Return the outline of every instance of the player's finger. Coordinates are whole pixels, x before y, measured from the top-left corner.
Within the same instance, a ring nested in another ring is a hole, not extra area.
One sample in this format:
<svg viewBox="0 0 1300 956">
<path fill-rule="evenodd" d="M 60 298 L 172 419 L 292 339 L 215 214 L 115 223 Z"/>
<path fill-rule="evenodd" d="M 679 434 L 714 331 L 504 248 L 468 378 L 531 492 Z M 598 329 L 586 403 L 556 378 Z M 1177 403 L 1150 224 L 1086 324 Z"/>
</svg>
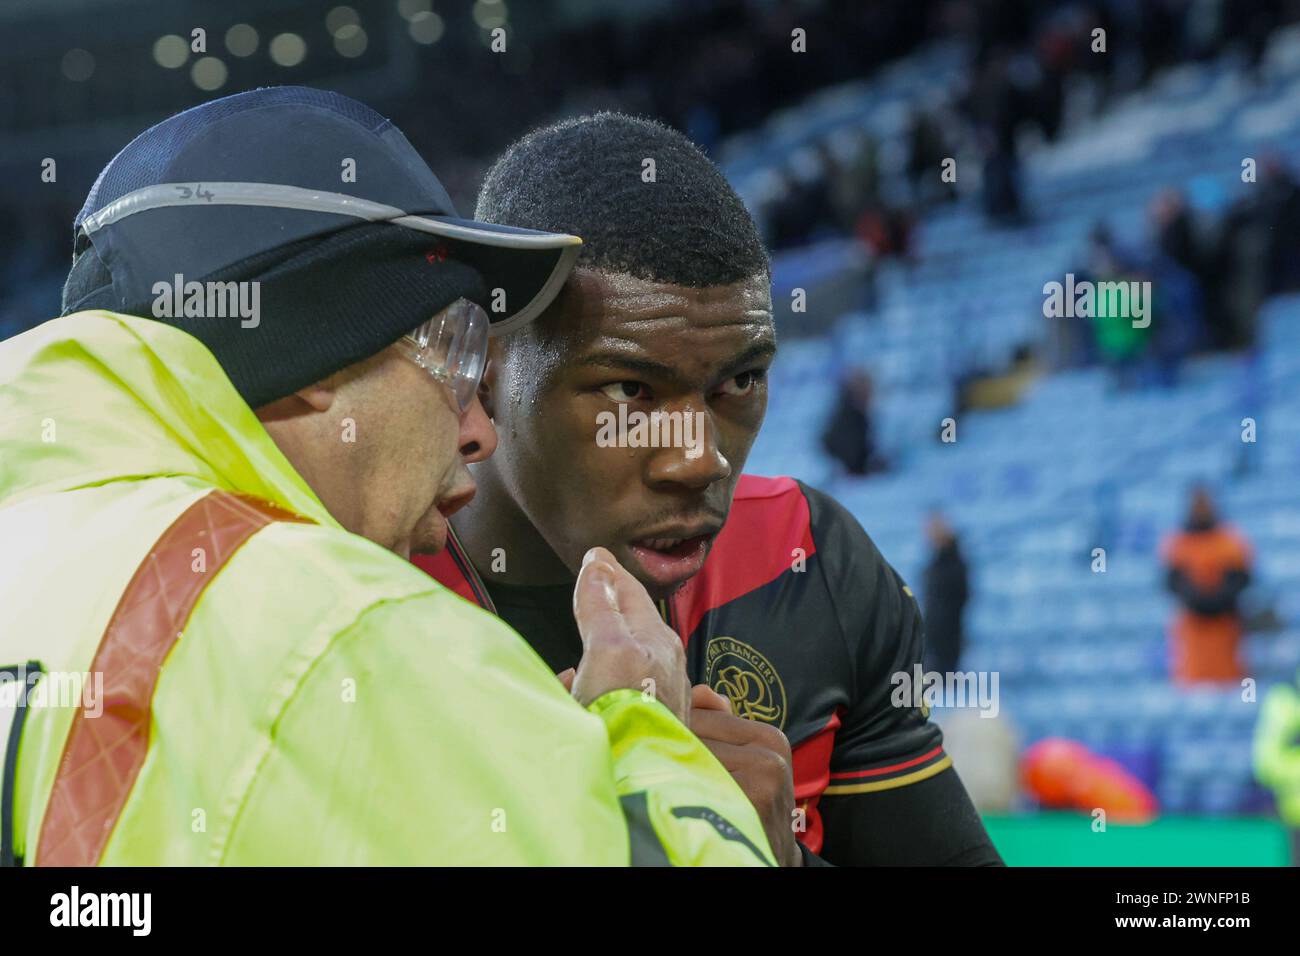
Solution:
<svg viewBox="0 0 1300 956">
<path fill-rule="evenodd" d="M 730 713 L 731 709 L 730 703 L 726 698 L 719 694 L 706 684 L 697 684 L 692 687 L 692 707 L 697 709 L 714 710 Z"/>
<path fill-rule="evenodd" d="M 729 773 L 735 773 L 738 769 L 748 766 L 752 758 L 745 747 L 724 741 L 705 737 L 700 737 L 701 741 Z"/>
<path fill-rule="evenodd" d="M 715 709 L 694 708 L 692 712 L 691 728 L 697 736 L 739 745 L 750 745 L 759 743 L 760 735 L 753 722 L 732 715 L 729 710 L 725 712 Z"/>
<path fill-rule="evenodd" d="M 576 675 L 576 669 L 572 667 L 560 672 L 556 676 L 567 691 L 572 692 L 573 681 Z"/>
</svg>

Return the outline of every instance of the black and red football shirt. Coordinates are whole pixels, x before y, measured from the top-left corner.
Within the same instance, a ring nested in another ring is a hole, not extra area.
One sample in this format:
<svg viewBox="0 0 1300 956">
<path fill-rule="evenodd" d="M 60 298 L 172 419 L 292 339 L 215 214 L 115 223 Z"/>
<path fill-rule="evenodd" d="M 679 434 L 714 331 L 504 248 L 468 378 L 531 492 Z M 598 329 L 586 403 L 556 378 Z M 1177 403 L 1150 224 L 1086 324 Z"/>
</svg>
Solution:
<svg viewBox="0 0 1300 956">
<path fill-rule="evenodd" d="M 923 630 L 917 600 L 850 513 L 830 497 L 791 478 L 741 476 L 730 511 L 702 570 L 660 607 L 684 642 L 692 683 L 707 683 L 731 701 L 734 713 L 780 727 L 792 745 L 796 803 L 806 810 L 806 828 L 799 838 L 815 854 L 823 848 L 821 798 L 883 791 L 921 782 L 950 767 L 939 730 L 922 707 L 894 706 L 894 674 L 910 674 L 923 655 Z M 415 563 L 460 595 L 497 612 L 521 634 L 556 672 L 577 664 L 582 646 L 572 615 L 572 586 L 539 588 L 483 583 L 454 539 L 440 555 L 415 557 Z"/>
</svg>

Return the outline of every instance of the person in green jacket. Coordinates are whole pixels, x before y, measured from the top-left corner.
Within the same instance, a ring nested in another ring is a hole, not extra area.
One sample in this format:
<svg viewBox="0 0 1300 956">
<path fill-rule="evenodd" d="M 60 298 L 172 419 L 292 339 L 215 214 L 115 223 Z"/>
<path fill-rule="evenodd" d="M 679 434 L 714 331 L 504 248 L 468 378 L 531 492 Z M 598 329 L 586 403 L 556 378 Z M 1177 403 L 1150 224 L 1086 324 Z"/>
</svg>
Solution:
<svg viewBox="0 0 1300 956">
<path fill-rule="evenodd" d="M 359 103 L 331 93 L 287 86 L 225 97 L 168 119 L 135 139 L 103 170 L 80 214 L 62 316 L 0 344 L 0 739 L 4 754 L 0 863 L 34 865 L 527 864 L 775 865 L 756 812 L 724 768 L 689 730 L 690 694 L 682 648 L 638 583 L 602 548 L 589 552 L 573 600 L 586 651 L 568 692 L 524 641 L 499 620 L 449 592 L 404 559 L 443 546 L 447 517 L 474 495 L 468 465 L 491 455 L 496 436 L 477 399 L 489 332 L 531 321 L 562 286 L 580 239 L 460 221 L 439 182 L 395 127 Z"/>
</svg>

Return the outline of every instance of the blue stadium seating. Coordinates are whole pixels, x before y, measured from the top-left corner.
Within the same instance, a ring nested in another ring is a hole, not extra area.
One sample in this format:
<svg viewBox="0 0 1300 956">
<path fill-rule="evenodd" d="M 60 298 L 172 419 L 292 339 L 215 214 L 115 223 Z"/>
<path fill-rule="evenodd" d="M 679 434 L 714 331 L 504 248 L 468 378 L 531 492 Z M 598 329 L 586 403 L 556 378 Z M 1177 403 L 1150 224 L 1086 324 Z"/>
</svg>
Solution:
<svg viewBox="0 0 1300 956">
<path fill-rule="evenodd" d="M 1150 784 L 1168 812 L 1231 814 L 1263 811 L 1270 802 L 1251 777 L 1250 742 L 1259 699 L 1272 681 L 1292 679 L 1300 662 L 1300 628 L 1253 635 L 1245 642 L 1256 697 L 1235 686 L 1180 691 L 1169 684 L 1165 629 L 1173 606 L 1162 587 L 1158 542 L 1182 517 L 1188 484 L 1203 479 L 1218 489 L 1222 508 L 1258 550 L 1257 592 L 1271 597 L 1282 621 L 1300 622 L 1300 380 L 1300 296 L 1269 301 L 1259 318 L 1258 356 L 1218 356 L 1191 360 L 1175 388 L 1119 392 L 1104 369 L 1071 370 L 1038 380 L 1017 408 L 963 414 L 954 444 L 937 441 L 940 421 L 953 412 L 952 373 L 964 361 L 1000 366 L 1020 343 L 1045 343 L 1050 329 L 1042 314 L 1042 284 L 1076 267 L 1092 223 L 1105 220 L 1122 242 L 1140 239 L 1147 201 L 1162 188 L 1181 186 L 1202 209 L 1217 209 L 1241 192 L 1240 159 L 1272 150 L 1300 157 L 1300 30 L 1274 36 L 1263 86 L 1254 86 L 1231 59 L 1178 67 L 1050 146 L 1027 155 L 1025 195 L 1035 221 L 1023 229 L 994 231 L 969 195 L 935 212 L 922 224 L 919 265 L 879 265 L 875 309 L 841 315 L 828 335 L 786 341 L 771 377 L 770 414 L 747 468 L 756 473 L 791 473 L 831 491 L 853 512 L 904 577 L 918 583 L 925 556 L 921 522 L 929 505 L 941 504 L 960 529 L 974 581 L 964 668 L 999 671 L 1003 710 L 1018 724 L 1025 742 L 1058 735 L 1077 738 L 1122 762 Z M 724 167 L 748 201 L 760 194 L 770 173 L 797 152 L 844 128 L 864 128 L 881 137 L 902 136 L 899 103 L 916 101 L 960 74 L 960 57 L 938 46 L 895 66 L 881 81 L 838 88 L 773 119 L 761 135 L 738 139 L 724 148 Z M 838 478 L 817 437 L 835 396 L 837 372 L 848 363 L 868 368 L 877 384 L 875 425 L 893 471 L 866 479 Z M 776 258 L 773 278 L 778 290 L 817 281 L 848 261 L 842 242 Z M 1257 443 L 1241 442 L 1241 418 L 1258 422 Z M 1106 572 L 1092 571 L 1093 548 L 1106 547 Z"/>
</svg>

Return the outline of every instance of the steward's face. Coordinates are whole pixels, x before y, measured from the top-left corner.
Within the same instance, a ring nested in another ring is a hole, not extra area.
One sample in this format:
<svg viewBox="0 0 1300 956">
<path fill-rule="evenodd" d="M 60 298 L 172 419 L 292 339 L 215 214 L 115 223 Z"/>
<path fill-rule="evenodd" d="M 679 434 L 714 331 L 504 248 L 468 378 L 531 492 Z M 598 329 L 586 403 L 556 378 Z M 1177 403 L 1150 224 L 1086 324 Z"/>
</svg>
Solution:
<svg viewBox="0 0 1300 956">
<path fill-rule="evenodd" d="M 392 347 L 376 357 L 346 396 L 354 406 L 353 461 L 361 464 L 353 476 L 359 493 L 352 503 L 352 521 L 342 524 L 407 558 L 413 552 L 438 552 L 446 544 L 447 518 L 468 503 L 475 493 L 475 485 L 466 465 L 487 458 L 496 446 L 495 433 L 478 400 L 462 416 L 451 389 Z M 422 467 L 410 467 L 413 460 Z"/>
<path fill-rule="evenodd" d="M 524 513 L 560 559 L 576 574 L 585 551 L 596 545 L 607 547 L 656 597 L 665 597 L 700 570 L 728 511 L 740 473 L 766 412 L 766 373 L 776 349 L 768 275 L 762 274 L 730 285 L 697 289 L 586 269 L 575 270 L 559 300 L 518 341 L 507 341 L 491 401 L 500 439 L 494 467 Z"/>
</svg>

